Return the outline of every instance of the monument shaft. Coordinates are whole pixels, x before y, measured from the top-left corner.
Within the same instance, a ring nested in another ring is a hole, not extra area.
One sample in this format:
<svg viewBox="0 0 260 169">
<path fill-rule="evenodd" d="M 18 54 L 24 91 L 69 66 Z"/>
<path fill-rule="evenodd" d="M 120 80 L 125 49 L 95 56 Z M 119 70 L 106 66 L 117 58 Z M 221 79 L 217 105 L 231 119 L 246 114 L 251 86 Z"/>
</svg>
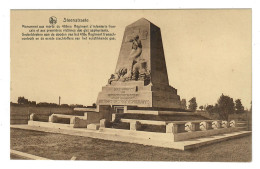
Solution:
<svg viewBox="0 0 260 169">
<path fill-rule="evenodd" d="M 98 94 L 97 105 L 117 105 L 160 108 L 181 108 L 180 102 L 180 98 L 177 94 L 177 90 L 169 85 L 167 70 L 166 66 L 162 41 L 160 28 L 156 26 L 147 20 L 143 18 L 127 26 L 125 30 L 123 39 L 116 68 L 115 73 L 111 75 L 107 85 L 103 87 L 101 92 Z"/>
</svg>

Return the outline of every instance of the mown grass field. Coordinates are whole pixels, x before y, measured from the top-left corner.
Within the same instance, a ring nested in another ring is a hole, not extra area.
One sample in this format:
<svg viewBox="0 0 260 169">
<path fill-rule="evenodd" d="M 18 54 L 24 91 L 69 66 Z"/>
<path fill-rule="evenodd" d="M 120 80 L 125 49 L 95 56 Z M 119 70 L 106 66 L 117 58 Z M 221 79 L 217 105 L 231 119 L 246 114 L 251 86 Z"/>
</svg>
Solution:
<svg viewBox="0 0 260 169">
<path fill-rule="evenodd" d="M 129 161 L 191 161 L 238 162 L 249 162 L 252 158 L 252 137 L 248 136 L 236 139 L 226 141 L 205 146 L 195 149 L 186 151 L 182 151 L 171 149 L 148 146 L 126 143 L 109 141 L 91 138 L 76 136 L 72 136 L 60 134 L 55 134 L 36 131 L 17 129 L 11 129 L 11 149 L 16 150 L 35 155 L 55 160 L 70 160 L 74 155 L 77 160 L 94 160 Z M 11 159 L 18 159 L 13 157 L 11 154 Z"/>
</svg>

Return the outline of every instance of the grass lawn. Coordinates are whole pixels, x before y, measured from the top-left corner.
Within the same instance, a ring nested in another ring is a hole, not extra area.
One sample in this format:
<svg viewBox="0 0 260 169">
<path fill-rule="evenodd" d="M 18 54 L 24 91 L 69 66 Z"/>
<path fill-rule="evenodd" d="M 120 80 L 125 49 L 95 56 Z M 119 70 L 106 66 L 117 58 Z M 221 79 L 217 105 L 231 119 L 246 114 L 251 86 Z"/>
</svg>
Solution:
<svg viewBox="0 0 260 169">
<path fill-rule="evenodd" d="M 161 148 L 157 147 L 134 144 L 110 141 L 77 136 L 72 136 L 60 134 L 56 134 L 18 129 L 11 129 L 11 149 L 47 158 L 55 160 L 70 160 L 73 156 L 77 157 L 77 160 L 102 160 L 125 161 L 204 161 L 241 162 L 249 162 L 252 158 L 252 137 L 248 136 L 236 139 L 230 140 L 201 147 L 197 149 L 182 151 L 166 148 Z M 17 159 L 15 156 L 11 155 L 11 159 Z"/>
</svg>

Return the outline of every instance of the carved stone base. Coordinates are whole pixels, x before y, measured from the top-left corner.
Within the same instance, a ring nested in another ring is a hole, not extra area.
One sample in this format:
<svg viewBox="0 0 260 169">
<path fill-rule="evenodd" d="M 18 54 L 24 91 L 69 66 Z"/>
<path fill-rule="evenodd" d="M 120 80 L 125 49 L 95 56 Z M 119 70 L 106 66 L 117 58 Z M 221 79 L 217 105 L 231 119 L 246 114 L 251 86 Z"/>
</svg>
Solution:
<svg viewBox="0 0 260 169">
<path fill-rule="evenodd" d="M 145 107 L 168 108 L 181 108 L 180 102 L 180 98 L 177 94 L 177 90 L 171 87 L 172 86 L 160 85 L 154 85 L 150 84 L 146 86 L 144 85 L 144 81 L 131 81 L 127 82 L 113 81 L 112 83 L 107 85 L 103 87 L 101 92 L 99 93 L 97 101 L 97 105 L 123 105 L 132 106 Z"/>
</svg>

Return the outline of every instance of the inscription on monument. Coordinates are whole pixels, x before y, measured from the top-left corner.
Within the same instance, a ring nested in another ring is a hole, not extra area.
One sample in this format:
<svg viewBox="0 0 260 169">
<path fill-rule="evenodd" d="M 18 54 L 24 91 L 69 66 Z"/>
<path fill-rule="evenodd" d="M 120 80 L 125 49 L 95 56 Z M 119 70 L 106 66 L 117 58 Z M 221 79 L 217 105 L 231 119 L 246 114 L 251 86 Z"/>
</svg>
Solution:
<svg viewBox="0 0 260 169">
<path fill-rule="evenodd" d="M 120 87 L 117 87 L 112 89 L 116 92 L 124 93 L 127 92 L 135 92 L 136 91 L 136 87 L 122 87 L 124 88 Z"/>
<path fill-rule="evenodd" d="M 133 99 L 139 96 L 139 94 L 108 94 L 108 96 L 112 99 Z"/>
<path fill-rule="evenodd" d="M 150 101 L 148 100 L 109 100 L 103 99 L 105 100 L 99 100 L 99 104 L 110 104 L 115 105 L 120 104 L 118 105 L 122 104 L 129 105 L 133 104 L 142 105 L 146 105 L 150 103 Z"/>
</svg>

